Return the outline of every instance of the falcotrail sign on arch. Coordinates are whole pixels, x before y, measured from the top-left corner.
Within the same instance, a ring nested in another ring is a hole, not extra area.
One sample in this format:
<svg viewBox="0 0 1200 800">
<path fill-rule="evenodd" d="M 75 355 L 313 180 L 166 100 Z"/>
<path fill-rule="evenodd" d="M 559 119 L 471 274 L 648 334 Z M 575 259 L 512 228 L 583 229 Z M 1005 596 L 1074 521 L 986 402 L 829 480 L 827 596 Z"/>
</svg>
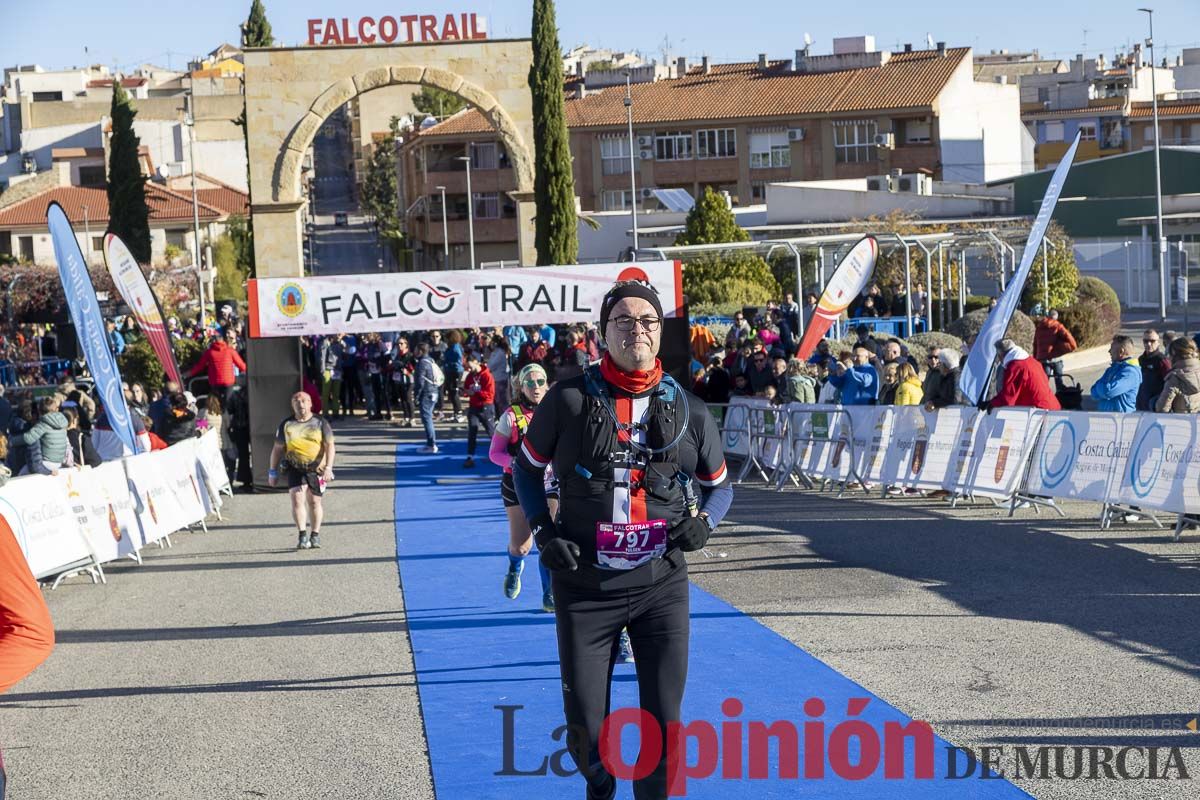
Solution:
<svg viewBox="0 0 1200 800">
<path fill-rule="evenodd" d="M 617 279 L 646 280 L 658 291 L 666 317 L 682 315 L 683 299 L 681 265 L 675 261 L 650 262 L 504 269 L 371 274 L 318 277 L 257 279 L 248 282 L 251 337 L 258 338 L 375 331 L 555 324 L 598 320 L 600 300 Z"/>
</svg>

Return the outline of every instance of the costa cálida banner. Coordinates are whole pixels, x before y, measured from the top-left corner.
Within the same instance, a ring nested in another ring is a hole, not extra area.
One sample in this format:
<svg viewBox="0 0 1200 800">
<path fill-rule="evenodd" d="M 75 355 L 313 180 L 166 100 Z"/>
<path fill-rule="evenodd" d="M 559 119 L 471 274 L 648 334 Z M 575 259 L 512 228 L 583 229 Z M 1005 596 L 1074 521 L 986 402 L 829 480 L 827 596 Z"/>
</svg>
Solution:
<svg viewBox="0 0 1200 800">
<path fill-rule="evenodd" d="M 121 379 L 115 359 L 109 345 L 105 323 L 100 311 L 97 296 L 80 247 L 69 220 L 58 202 L 51 202 L 47 210 L 47 222 L 71 320 L 112 429 L 130 452 L 138 452 L 129 409 L 124 396 Z"/>
<path fill-rule="evenodd" d="M 160 361 L 168 378 L 182 387 L 182 382 L 179 369 L 172 349 L 161 308 L 139 265 L 123 242 L 113 232 L 105 235 L 104 255 L 106 264 L 114 283 L 125 302 L 132 311 L 140 327 Z"/>
<path fill-rule="evenodd" d="M 666 318 L 683 314 L 682 271 L 678 261 L 653 261 L 649 262 L 503 269 L 371 274 L 297 278 L 264 278 L 248 281 L 250 335 L 256 338 L 417 329 L 436 329 L 598 321 L 601 299 L 615 281 L 635 279 L 647 282 L 658 292 Z"/>
<path fill-rule="evenodd" d="M 821 296 L 798 349 L 797 358 L 807 360 L 830 327 L 848 307 L 870 279 L 878 253 L 878 243 L 872 236 L 867 236 L 854 245 L 838 266 Z"/>
</svg>

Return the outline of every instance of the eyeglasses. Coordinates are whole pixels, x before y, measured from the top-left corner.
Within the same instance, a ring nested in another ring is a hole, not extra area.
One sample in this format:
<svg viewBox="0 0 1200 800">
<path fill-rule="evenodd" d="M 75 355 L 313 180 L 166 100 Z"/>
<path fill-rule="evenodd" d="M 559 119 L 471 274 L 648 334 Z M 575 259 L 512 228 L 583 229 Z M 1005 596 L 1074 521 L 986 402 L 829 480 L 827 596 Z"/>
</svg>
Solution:
<svg viewBox="0 0 1200 800">
<path fill-rule="evenodd" d="M 523 382 L 524 387 L 532 388 L 543 387 L 547 385 L 547 381 L 544 379 L 530 379 Z"/>
<path fill-rule="evenodd" d="M 625 332 L 634 330 L 636 324 L 640 324 L 643 329 L 648 332 L 653 332 L 658 330 L 662 321 L 660 318 L 648 316 L 635 318 L 628 316 L 620 316 L 613 319 L 613 322 L 616 326 L 617 330 Z"/>
</svg>

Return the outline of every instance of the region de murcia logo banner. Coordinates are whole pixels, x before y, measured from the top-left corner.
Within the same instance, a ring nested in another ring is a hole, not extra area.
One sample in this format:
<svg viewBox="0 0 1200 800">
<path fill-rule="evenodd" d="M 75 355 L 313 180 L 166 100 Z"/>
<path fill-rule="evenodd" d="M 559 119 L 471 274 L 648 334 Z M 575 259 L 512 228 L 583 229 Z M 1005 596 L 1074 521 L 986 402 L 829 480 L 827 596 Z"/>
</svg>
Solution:
<svg viewBox="0 0 1200 800">
<path fill-rule="evenodd" d="M 251 336 L 256 338 L 413 329 L 459 328 L 597 321 L 602 297 L 616 280 L 637 279 L 651 284 L 659 294 L 666 317 L 681 316 L 683 301 L 681 264 L 676 261 L 650 262 L 502 269 L 372 274 L 301 278 L 251 280 L 248 284 Z"/>
</svg>

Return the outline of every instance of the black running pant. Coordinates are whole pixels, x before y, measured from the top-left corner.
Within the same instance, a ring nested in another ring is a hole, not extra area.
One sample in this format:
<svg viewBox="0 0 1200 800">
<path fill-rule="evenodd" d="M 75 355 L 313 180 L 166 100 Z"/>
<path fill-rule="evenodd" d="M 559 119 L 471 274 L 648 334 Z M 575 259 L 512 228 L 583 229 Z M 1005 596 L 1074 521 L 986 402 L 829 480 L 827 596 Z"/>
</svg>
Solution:
<svg viewBox="0 0 1200 800">
<path fill-rule="evenodd" d="M 487 442 L 485 449 L 490 448 L 491 439 L 494 434 L 494 409 L 490 404 L 481 408 L 469 407 L 467 414 L 468 432 L 467 451 L 468 457 L 473 457 L 476 450 L 479 429 L 483 428 L 487 435 Z"/>
<path fill-rule="evenodd" d="M 586 733 L 586 739 L 571 748 L 577 765 L 591 783 L 600 776 L 599 736 L 602 723 L 610 711 L 610 684 L 618 653 L 620 629 L 628 628 L 635 657 L 641 708 L 649 712 L 659 723 L 663 758 L 650 776 L 634 782 L 634 800 L 656 800 L 667 797 L 666 753 L 666 723 L 679 721 L 688 665 L 689 620 L 689 586 L 686 564 L 679 553 L 672 554 L 680 565 L 651 587 L 606 591 L 582 589 L 554 574 L 553 583 L 565 716 L 572 729 Z"/>
</svg>

